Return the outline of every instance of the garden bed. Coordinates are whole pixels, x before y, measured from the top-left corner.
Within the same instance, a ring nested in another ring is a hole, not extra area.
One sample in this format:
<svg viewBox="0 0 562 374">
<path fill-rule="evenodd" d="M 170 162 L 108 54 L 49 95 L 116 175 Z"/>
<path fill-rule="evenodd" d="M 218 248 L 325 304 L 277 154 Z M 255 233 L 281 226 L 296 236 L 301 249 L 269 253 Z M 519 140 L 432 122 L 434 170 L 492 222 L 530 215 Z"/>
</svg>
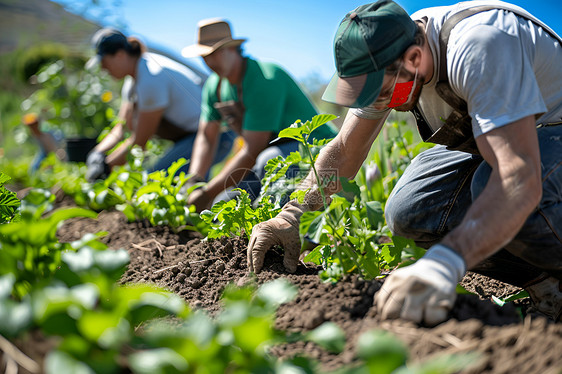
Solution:
<svg viewBox="0 0 562 374">
<path fill-rule="evenodd" d="M 204 309 L 214 316 L 221 308 L 220 296 L 226 285 L 232 283 L 240 285 L 250 282 L 261 284 L 280 277 L 286 278 L 298 287 L 299 293 L 295 300 L 280 307 L 277 313 L 276 328 L 289 332 L 302 332 L 310 330 L 327 321 L 335 322 L 346 332 L 347 344 L 343 352 L 335 356 L 311 342 L 299 342 L 272 347 L 271 354 L 281 358 L 302 355 L 316 359 L 325 371 L 331 370 L 352 364 L 355 356 L 354 347 L 357 336 L 370 329 L 383 329 L 391 332 L 408 346 L 411 362 L 428 361 L 437 355 L 475 351 L 481 358 L 462 373 L 559 373 L 562 368 L 562 323 L 555 324 L 538 315 L 528 315 L 523 318 L 521 312 L 528 304 L 528 299 L 519 301 L 517 307 L 513 302 L 500 307 L 489 301 L 492 295 L 502 298 L 517 292 L 517 288 L 469 272 L 461 282 L 466 289 L 479 295 L 459 295 L 449 320 L 433 328 L 423 327 L 402 321 L 380 321 L 372 304 L 373 297 L 380 287 L 380 281 L 364 281 L 353 276 L 335 284 L 322 283 L 318 276 L 319 267 L 300 264 L 295 275 L 284 271 L 281 254 L 271 250 L 266 257 L 264 269 L 257 277 L 248 277 L 246 261 L 247 239 L 238 237 L 205 241 L 199 234 L 186 231 L 177 234 L 165 226 L 154 227 L 142 222 L 129 223 L 122 213 L 103 211 L 97 219 L 77 218 L 68 220 L 58 231 L 59 241 L 68 242 L 79 239 L 83 234 L 107 231 L 107 235 L 101 239 L 112 249 L 124 248 L 129 252 L 131 262 L 121 281 L 125 283 L 146 282 L 162 286 L 184 298 L 192 308 Z"/>
</svg>

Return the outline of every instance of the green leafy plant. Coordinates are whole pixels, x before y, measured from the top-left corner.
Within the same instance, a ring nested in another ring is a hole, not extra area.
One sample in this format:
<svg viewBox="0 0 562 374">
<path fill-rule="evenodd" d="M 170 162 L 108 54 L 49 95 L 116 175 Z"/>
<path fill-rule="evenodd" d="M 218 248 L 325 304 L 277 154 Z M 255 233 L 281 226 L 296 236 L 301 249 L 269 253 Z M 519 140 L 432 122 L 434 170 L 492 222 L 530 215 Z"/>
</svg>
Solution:
<svg viewBox="0 0 562 374">
<path fill-rule="evenodd" d="M 16 213 L 19 206 L 20 202 L 15 193 L 7 189 L 4 185 L 7 182 L 11 179 L 9 176 L 1 172 L 0 173 L 0 224 L 8 223 L 16 217 Z"/>
<path fill-rule="evenodd" d="M 208 238 L 218 238 L 226 236 L 233 236 L 245 234 L 249 239 L 253 228 L 256 224 L 267 220 L 276 216 L 280 210 L 279 206 L 266 197 L 262 198 L 256 209 L 252 208 L 252 203 L 247 191 L 240 189 L 235 189 L 241 193 L 236 199 L 218 202 L 209 210 L 203 211 L 200 216 L 204 223 L 208 226 L 205 232 Z"/>
<path fill-rule="evenodd" d="M 309 142 L 311 132 L 336 117 L 329 115 L 319 115 L 304 123 L 298 121 L 290 127 L 281 131 L 279 136 L 294 139 L 300 142 L 324 201 L 324 211 L 305 212 L 301 218 L 300 231 L 302 236 L 318 246 L 304 259 L 322 265 L 325 269 L 321 274 L 322 279 L 334 281 L 349 273 L 358 273 L 369 279 L 379 276 L 382 269 L 390 269 L 407 260 L 420 257 L 421 250 L 412 242 L 405 243 L 403 238 L 393 237 L 385 225 L 383 205 L 388 195 L 381 181 L 375 188 L 374 184 L 383 177 L 369 178 L 371 185 L 367 186 L 367 172 L 364 168 L 358 179 L 364 183 L 362 185 L 341 177 L 338 181 L 330 180 L 324 175 L 319 175 L 314 165 L 316 156 Z M 274 180 L 284 173 L 288 165 L 302 161 L 295 155 L 291 154 L 287 161 L 277 160 L 271 163 L 269 171 L 272 175 L 269 180 Z M 339 182 L 344 190 L 338 196 L 334 196 L 330 205 L 324 195 L 324 187 L 333 182 Z M 300 200 L 307 191 L 298 191 L 292 195 Z M 406 147 L 405 140 L 391 143 Z M 410 157 L 411 151 L 406 148 L 403 157 Z M 415 249 L 414 253 L 407 252 L 411 247 Z"/>
<path fill-rule="evenodd" d="M 41 190 L 33 190 L 22 200 L 21 213 L 21 221 L 0 225 L 0 275 L 12 274 L 15 278 L 13 287 L 14 291 L 13 296 L 20 299 L 28 293 L 35 285 L 40 284 L 52 276 L 60 264 L 61 251 L 71 249 L 69 244 L 60 243 L 56 237 L 56 231 L 60 222 L 73 217 L 96 217 L 95 212 L 79 208 L 72 208 L 55 211 L 47 216 L 43 216 L 54 200 L 54 196 L 47 191 Z"/>
<path fill-rule="evenodd" d="M 27 112 L 41 113 L 42 120 L 46 121 L 48 126 L 59 127 L 68 138 L 74 136 L 95 138 L 113 119 L 115 115 L 115 109 L 112 103 L 114 94 L 105 87 L 112 87 L 106 74 L 97 74 L 84 70 L 83 66 L 75 67 L 67 60 L 59 60 L 40 69 L 36 76 L 36 81 L 41 87 L 34 92 L 22 104 L 22 109 Z"/>
</svg>

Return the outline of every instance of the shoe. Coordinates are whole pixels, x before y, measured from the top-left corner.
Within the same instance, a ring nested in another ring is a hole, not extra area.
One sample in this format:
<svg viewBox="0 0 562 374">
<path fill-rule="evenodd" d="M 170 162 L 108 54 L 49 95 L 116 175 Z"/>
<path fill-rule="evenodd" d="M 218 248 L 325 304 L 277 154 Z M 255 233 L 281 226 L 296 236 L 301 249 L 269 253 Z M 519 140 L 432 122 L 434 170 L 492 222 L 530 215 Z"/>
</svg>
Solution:
<svg viewBox="0 0 562 374">
<path fill-rule="evenodd" d="M 545 275 L 539 278 L 533 283 L 529 286 L 525 286 L 525 290 L 529 293 L 533 306 L 532 304 L 533 309 L 553 320 L 557 322 L 562 321 L 562 282 L 556 278 Z"/>
</svg>

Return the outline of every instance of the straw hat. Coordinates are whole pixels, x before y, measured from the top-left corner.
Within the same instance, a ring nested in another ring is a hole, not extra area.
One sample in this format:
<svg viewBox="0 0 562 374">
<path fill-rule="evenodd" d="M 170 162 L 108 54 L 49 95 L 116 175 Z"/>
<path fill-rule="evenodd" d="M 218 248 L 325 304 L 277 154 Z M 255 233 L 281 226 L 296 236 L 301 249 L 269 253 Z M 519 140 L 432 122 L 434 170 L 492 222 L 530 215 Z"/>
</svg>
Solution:
<svg viewBox="0 0 562 374">
<path fill-rule="evenodd" d="M 243 43 L 246 39 L 232 39 L 231 29 L 228 23 L 222 19 L 214 18 L 200 21 L 198 24 L 198 43 L 183 48 L 182 53 L 183 57 L 191 57 L 200 56 L 204 57 L 212 53 L 222 47 L 233 46 L 237 46 Z"/>
</svg>

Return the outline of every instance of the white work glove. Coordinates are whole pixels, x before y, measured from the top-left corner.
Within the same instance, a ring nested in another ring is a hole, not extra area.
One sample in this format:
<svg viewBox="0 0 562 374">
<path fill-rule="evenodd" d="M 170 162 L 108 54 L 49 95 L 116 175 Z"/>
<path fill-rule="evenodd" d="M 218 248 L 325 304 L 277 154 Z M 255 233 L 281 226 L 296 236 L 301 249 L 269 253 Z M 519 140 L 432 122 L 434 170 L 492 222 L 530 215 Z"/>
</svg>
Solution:
<svg viewBox="0 0 562 374">
<path fill-rule="evenodd" d="M 299 226 L 300 218 L 305 209 L 302 205 L 293 200 L 287 203 L 276 217 L 260 223 L 254 226 L 247 250 L 247 261 L 249 272 L 259 273 L 262 268 L 266 252 L 272 247 L 276 245 L 283 247 L 284 251 L 284 265 L 287 271 L 291 273 L 295 272 L 298 264 L 301 247 L 301 243 L 299 233 Z"/>
<path fill-rule="evenodd" d="M 398 269 L 392 272 L 385 281 L 381 289 L 376 293 L 375 302 L 377 313 L 384 319 L 391 319 L 400 318 L 418 323 L 423 322 L 428 325 L 433 326 L 447 319 L 448 315 L 454 304 L 456 297 L 456 286 L 466 272 L 466 265 L 461 256 L 444 245 L 438 244 L 431 247 L 424 256 L 412 265 Z"/>
<path fill-rule="evenodd" d="M 85 177 L 88 182 L 92 183 L 99 179 L 105 179 L 110 174 L 111 170 L 106 162 L 106 158 L 105 153 L 93 150 L 88 154 L 86 162 L 87 170 Z"/>
</svg>

